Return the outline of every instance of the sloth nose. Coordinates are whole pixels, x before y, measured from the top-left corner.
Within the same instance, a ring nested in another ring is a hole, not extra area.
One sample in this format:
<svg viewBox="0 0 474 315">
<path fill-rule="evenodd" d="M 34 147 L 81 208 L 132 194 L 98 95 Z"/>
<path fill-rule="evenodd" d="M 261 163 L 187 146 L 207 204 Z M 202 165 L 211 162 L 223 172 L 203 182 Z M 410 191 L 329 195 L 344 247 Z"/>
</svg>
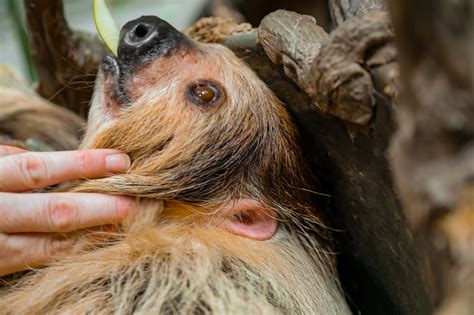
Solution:
<svg viewBox="0 0 474 315">
<path fill-rule="evenodd" d="M 178 49 L 179 47 L 188 42 L 185 36 L 165 21 L 155 16 L 143 16 L 135 20 L 128 22 L 122 29 L 120 33 L 120 39 L 118 49 L 118 56 L 121 61 L 128 62 L 139 62 L 146 58 L 166 54 Z"/>
</svg>

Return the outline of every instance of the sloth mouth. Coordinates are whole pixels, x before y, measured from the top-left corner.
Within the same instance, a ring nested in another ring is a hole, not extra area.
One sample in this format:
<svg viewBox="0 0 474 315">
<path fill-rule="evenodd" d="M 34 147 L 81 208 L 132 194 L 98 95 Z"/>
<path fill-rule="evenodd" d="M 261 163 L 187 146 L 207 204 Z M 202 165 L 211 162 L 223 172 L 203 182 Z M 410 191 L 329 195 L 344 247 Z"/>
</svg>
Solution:
<svg viewBox="0 0 474 315">
<path fill-rule="evenodd" d="M 120 105 L 124 106 L 131 103 L 131 99 L 127 90 L 126 85 L 126 72 L 123 66 L 118 59 L 108 53 L 104 58 L 102 63 L 100 69 L 104 77 L 104 84 L 106 84 L 106 89 L 107 97 L 113 100 Z"/>
</svg>

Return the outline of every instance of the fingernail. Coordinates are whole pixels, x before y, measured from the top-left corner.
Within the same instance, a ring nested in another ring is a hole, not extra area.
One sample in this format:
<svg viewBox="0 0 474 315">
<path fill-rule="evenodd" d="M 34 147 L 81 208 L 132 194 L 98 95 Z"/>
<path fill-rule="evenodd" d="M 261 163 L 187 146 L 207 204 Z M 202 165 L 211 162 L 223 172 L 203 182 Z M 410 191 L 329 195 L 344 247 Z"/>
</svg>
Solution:
<svg viewBox="0 0 474 315">
<path fill-rule="evenodd" d="M 130 167 L 131 163 L 130 158 L 125 154 L 110 154 L 112 155 L 108 155 L 105 159 L 105 167 L 108 172 L 115 173 L 119 173 L 124 172 Z"/>
</svg>

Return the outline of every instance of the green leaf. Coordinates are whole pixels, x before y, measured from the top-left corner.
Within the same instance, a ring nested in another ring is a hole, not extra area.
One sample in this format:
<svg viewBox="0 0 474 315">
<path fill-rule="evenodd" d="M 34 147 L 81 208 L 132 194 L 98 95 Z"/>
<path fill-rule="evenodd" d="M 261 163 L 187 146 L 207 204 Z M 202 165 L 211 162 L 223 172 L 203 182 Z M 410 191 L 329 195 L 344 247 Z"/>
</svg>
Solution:
<svg viewBox="0 0 474 315">
<path fill-rule="evenodd" d="M 93 0 L 93 12 L 95 24 L 98 32 L 103 41 L 110 51 L 115 55 L 117 55 L 117 51 L 119 39 L 120 32 L 118 26 L 113 18 L 111 13 L 104 0 Z"/>
</svg>

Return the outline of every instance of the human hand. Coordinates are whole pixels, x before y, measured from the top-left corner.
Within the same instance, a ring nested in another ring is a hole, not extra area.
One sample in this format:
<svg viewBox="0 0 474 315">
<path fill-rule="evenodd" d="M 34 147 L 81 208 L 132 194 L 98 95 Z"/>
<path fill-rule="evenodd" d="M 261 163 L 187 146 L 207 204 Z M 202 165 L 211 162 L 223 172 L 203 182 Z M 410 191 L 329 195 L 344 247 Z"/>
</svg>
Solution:
<svg viewBox="0 0 474 315">
<path fill-rule="evenodd" d="M 134 198 L 90 193 L 24 193 L 35 189 L 44 187 L 75 179 L 104 177 L 126 171 L 130 165 L 129 157 L 114 150 L 105 149 L 40 153 L 29 152 L 15 147 L 0 146 L 0 276 L 43 265 L 56 255 L 64 255 L 72 251 L 82 229 L 117 223 L 136 211 L 136 204 Z"/>
</svg>

